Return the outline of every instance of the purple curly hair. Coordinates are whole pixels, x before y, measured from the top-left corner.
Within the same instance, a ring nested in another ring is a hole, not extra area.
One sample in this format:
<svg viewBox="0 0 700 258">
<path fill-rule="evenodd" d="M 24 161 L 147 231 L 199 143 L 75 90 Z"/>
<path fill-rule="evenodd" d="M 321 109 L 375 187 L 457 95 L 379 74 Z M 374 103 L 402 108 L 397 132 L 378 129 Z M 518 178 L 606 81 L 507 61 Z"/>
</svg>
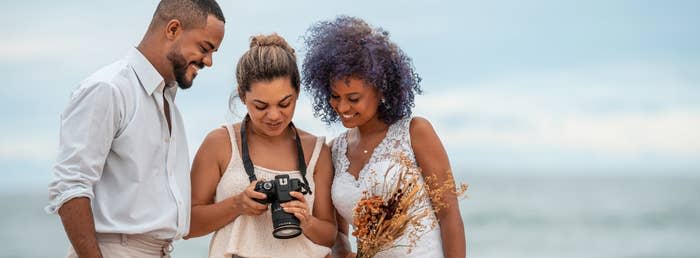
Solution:
<svg viewBox="0 0 700 258">
<path fill-rule="evenodd" d="M 307 52 L 303 64 L 302 80 L 304 87 L 313 97 L 314 116 L 329 124 L 339 121 L 339 116 L 330 105 L 331 83 L 338 80 L 346 79 L 350 76 L 357 76 L 378 90 L 383 99 L 378 108 L 378 117 L 389 125 L 410 115 L 414 106 L 414 95 L 423 93 L 419 85 L 421 78 L 414 70 L 411 60 L 397 45 L 389 40 L 389 33 L 381 28 L 374 28 L 361 19 L 355 17 L 341 16 L 334 20 L 318 22 L 309 28 L 304 38 Z"/>
</svg>

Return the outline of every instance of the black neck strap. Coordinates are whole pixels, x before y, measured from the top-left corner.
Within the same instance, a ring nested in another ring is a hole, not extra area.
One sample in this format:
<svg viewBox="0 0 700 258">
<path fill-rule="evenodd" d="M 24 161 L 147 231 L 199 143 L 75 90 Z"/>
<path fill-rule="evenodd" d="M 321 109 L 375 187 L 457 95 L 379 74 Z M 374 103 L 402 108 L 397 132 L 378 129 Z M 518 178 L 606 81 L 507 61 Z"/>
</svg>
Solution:
<svg viewBox="0 0 700 258">
<path fill-rule="evenodd" d="M 252 161 L 250 157 L 247 138 L 246 129 L 247 124 L 250 119 L 249 115 L 246 115 L 240 126 L 241 141 L 242 153 L 242 161 L 250 182 L 257 180 L 257 179 L 254 173 L 254 166 Z M 307 168 L 303 151 L 301 140 L 295 127 L 291 121 L 288 127 L 294 132 L 296 140 L 297 162 L 298 169 L 301 173 L 304 184 L 303 186 L 306 191 L 310 194 L 312 193 L 309 186 L 308 182 L 306 178 L 306 174 Z"/>
</svg>

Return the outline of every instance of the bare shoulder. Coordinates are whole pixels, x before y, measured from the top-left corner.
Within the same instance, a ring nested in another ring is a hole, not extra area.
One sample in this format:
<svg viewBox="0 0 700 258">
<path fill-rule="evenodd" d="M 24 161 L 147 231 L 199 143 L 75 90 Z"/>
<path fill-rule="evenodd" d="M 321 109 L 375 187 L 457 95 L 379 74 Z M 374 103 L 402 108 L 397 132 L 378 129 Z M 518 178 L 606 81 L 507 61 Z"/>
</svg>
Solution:
<svg viewBox="0 0 700 258">
<path fill-rule="evenodd" d="M 304 147 L 314 148 L 317 140 L 318 138 L 319 137 L 301 129 L 297 128 L 297 131 Z"/>
<path fill-rule="evenodd" d="M 218 127 L 209 132 L 204 141 L 204 143 L 211 144 L 215 144 L 223 142 L 229 139 L 229 135 L 228 130 L 224 127 Z"/>
<path fill-rule="evenodd" d="M 231 148 L 231 144 L 228 131 L 225 127 L 219 127 L 214 129 L 208 133 L 199 149 L 198 154 L 215 156 L 218 159 L 225 158 L 230 156 Z"/>
<path fill-rule="evenodd" d="M 425 118 L 416 116 L 417 117 L 413 117 L 410 123 L 410 133 L 412 137 L 412 138 L 416 136 L 424 136 L 435 133 L 434 129 L 431 123 Z"/>
</svg>

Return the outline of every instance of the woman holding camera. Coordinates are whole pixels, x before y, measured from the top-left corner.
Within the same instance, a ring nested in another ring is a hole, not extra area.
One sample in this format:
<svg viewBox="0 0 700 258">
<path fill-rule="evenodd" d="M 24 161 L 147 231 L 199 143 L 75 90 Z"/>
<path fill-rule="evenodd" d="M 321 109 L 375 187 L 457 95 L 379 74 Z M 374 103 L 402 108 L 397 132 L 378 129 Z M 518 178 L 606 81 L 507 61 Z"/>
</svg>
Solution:
<svg viewBox="0 0 700 258">
<path fill-rule="evenodd" d="M 209 251 L 209 257 L 323 257 L 329 254 L 336 235 L 336 227 L 330 193 L 330 185 L 333 177 L 330 151 L 323 137 L 317 137 L 294 127 L 292 120 L 300 88 L 300 79 L 294 51 L 281 36 L 273 35 L 251 37 L 250 49 L 239 59 L 236 75 L 238 85 L 237 92 L 248 113 L 242 122 L 215 129 L 205 138 L 196 155 L 192 167 L 192 209 L 190 231 L 186 238 L 202 236 L 214 232 Z"/>
</svg>

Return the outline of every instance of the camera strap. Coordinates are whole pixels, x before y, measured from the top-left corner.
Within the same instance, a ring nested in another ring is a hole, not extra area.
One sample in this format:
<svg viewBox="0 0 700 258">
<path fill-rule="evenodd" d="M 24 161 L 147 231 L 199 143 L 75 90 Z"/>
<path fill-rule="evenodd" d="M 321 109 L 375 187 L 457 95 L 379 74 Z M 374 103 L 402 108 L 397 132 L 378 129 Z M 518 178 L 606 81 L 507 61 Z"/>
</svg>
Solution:
<svg viewBox="0 0 700 258">
<path fill-rule="evenodd" d="M 242 122 L 240 127 L 242 155 L 242 161 L 250 182 L 257 180 L 257 179 L 254 173 L 254 166 L 252 161 L 250 158 L 246 131 L 247 123 L 250 119 L 248 113 Z M 300 171 L 304 184 L 302 187 L 310 194 L 312 194 L 309 184 L 306 178 L 306 174 L 307 168 L 304 155 L 300 137 L 299 136 L 296 128 L 291 121 L 288 127 L 294 132 L 296 140 L 297 160 L 298 171 Z"/>
</svg>

